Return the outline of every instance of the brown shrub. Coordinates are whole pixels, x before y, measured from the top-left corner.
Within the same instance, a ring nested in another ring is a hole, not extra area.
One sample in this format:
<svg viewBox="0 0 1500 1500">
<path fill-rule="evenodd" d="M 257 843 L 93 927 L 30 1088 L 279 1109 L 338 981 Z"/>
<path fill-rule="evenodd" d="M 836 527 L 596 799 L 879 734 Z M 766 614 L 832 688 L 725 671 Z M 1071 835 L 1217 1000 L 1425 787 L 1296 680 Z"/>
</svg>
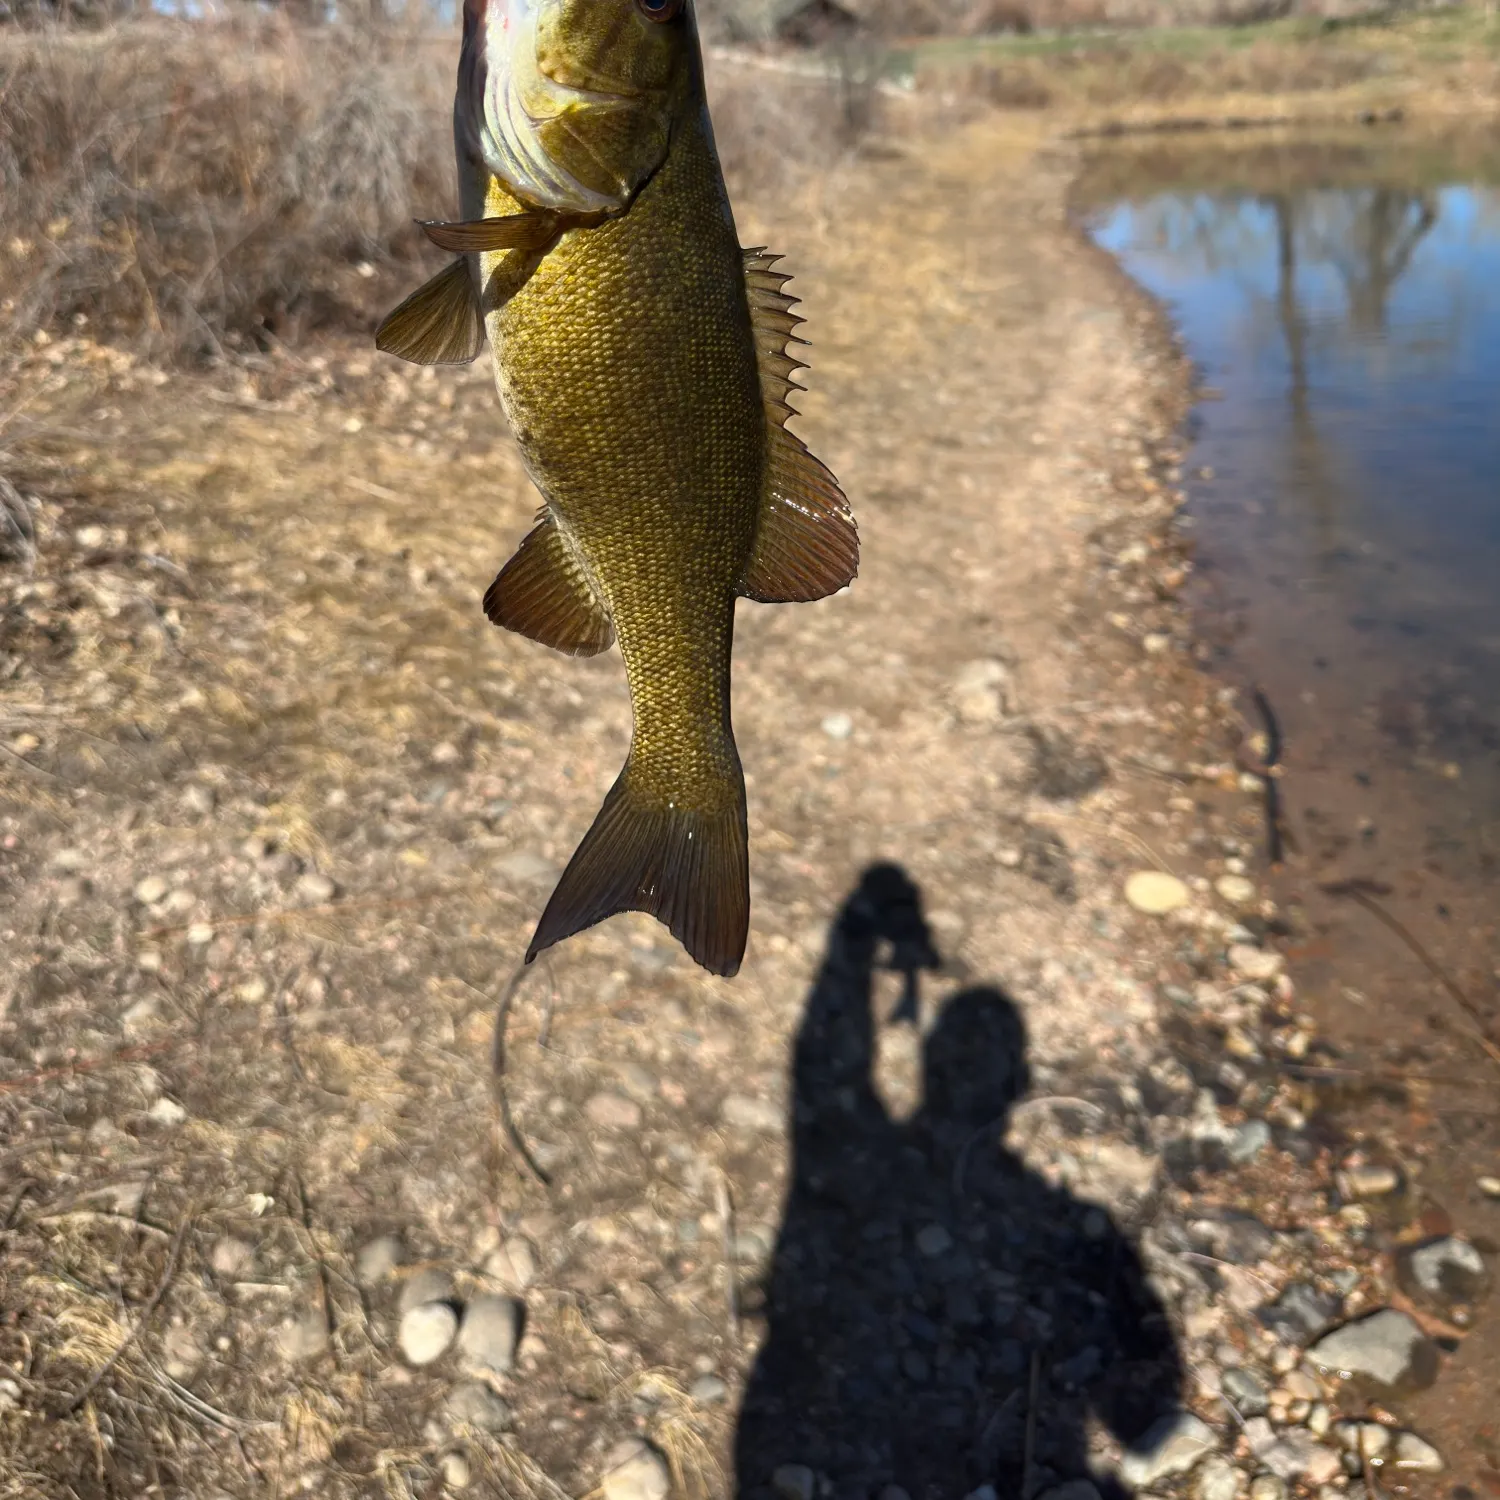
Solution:
<svg viewBox="0 0 1500 1500">
<path fill-rule="evenodd" d="M 0 199 L 6 204 L 0 256 L 0 325 L 13 334 L 84 317 L 104 336 L 142 338 L 155 354 L 202 355 L 249 337 L 281 337 L 309 325 L 346 318 L 361 301 L 359 262 L 387 263 L 416 254 L 413 211 L 442 211 L 455 200 L 448 118 L 452 54 L 382 30 L 303 32 L 282 20 L 241 16 L 217 22 L 130 21 L 89 32 L 56 29 L 0 35 Z"/>
</svg>

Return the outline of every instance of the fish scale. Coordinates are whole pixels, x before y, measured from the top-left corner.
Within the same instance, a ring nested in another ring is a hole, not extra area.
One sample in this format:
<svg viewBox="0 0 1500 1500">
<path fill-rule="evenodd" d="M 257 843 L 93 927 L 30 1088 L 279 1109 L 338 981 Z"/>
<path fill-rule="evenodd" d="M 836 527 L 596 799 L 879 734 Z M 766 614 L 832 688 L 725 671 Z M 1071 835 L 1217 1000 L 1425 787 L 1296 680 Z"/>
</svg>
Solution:
<svg viewBox="0 0 1500 1500">
<path fill-rule="evenodd" d="M 482 0 L 468 0 L 454 119 L 463 220 L 426 226 L 431 239 L 463 254 L 387 318 L 376 342 L 422 363 L 472 359 L 488 335 L 500 399 L 543 504 L 535 526 L 484 596 L 489 619 L 558 650 L 590 655 L 620 642 L 635 722 L 627 763 L 544 909 L 526 958 L 622 909 L 655 914 L 705 968 L 732 975 L 743 957 L 749 913 L 746 793 L 729 710 L 735 599 L 815 600 L 848 584 L 857 564 L 857 531 L 835 479 L 785 427 L 797 360 L 787 352 L 797 320 L 772 256 L 740 248 L 711 133 L 693 16 L 675 0 L 546 0 L 530 9 L 516 0 L 497 19 Z M 500 139 L 507 164 L 540 163 L 534 181 L 511 180 L 498 172 L 483 143 Z M 604 199 L 619 192 L 609 210 L 580 212 L 570 204 Z M 556 101 L 570 87 L 579 92 L 560 114 Z"/>
</svg>

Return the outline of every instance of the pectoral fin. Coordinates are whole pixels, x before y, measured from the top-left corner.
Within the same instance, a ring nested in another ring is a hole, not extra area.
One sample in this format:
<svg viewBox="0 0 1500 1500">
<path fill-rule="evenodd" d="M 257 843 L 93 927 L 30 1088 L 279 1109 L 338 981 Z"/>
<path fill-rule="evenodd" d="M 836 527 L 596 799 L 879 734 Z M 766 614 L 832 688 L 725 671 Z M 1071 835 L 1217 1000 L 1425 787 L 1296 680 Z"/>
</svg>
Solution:
<svg viewBox="0 0 1500 1500">
<path fill-rule="evenodd" d="M 428 239 L 443 249 L 463 253 L 545 249 L 566 229 L 573 226 L 576 217 L 548 211 L 535 211 L 520 214 L 466 221 L 417 221 Z"/>
<path fill-rule="evenodd" d="M 551 515 L 544 508 L 538 522 L 486 592 L 483 602 L 486 615 L 496 624 L 565 653 L 577 656 L 595 655 L 608 649 L 616 635 L 605 605 Z"/>
<path fill-rule="evenodd" d="M 484 345 L 484 326 L 473 277 L 466 261 L 461 257 L 420 287 L 383 320 L 376 333 L 376 347 L 415 364 L 468 363 L 477 357 Z"/>
<path fill-rule="evenodd" d="M 793 334 L 802 321 L 790 311 L 797 301 L 781 290 L 789 277 L 772 269 L 779 257 L 757 250 L 744 251 L 746 281 L 767 421 L 768 455 L 766 480 L 754 549 L 740 588 L 744 596 L 763 602 L 808 602 L 836 592 L 854 579 L 858 562 L 858 534 L 848 503 L 832 473 L 784 425 L 791 415 L 790 392 L 801 389 L 791 376 L 806 365 L 787 352 L 789 345 L 804 343 Z"/>
</svg>

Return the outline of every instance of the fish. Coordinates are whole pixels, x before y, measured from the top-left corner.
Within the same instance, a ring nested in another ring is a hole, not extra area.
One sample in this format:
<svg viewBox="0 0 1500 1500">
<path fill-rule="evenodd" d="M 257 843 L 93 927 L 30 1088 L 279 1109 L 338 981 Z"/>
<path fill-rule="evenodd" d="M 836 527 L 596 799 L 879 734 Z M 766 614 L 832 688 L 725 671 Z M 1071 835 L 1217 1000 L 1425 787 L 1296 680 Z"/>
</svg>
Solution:
<svg viewBox="0 0 1500 1500">
<path fill-rule="evenodd" d="M 620 911 L 644 911 L 659 920 L 705 970 L 732 977 L 744 959 L 750 908 L 746 790 L 731 720 L 730 675 L 737 598 L 768 603 L 815 601 L 845 588 L 858 571 L 859 534 L 846 497 L 833 475 L 787 427 L 803 342 L 778 255 L 740 245 L 709 118 L 699 37 L 690 0 L 466 0 L 453 115 L 460 218 L 420 222 L 428 239 L 457 257 L 383 320 L 377 347 L 418 364 L 468 363 L 489 344 L 499 400 L 542 503 L 533 526 L 482 598 L 491 622 L 561 652 L 586 657 L 620 644 L 634 722 L 627 760 L 542 911 L 524 960 Z"/>
</svg>

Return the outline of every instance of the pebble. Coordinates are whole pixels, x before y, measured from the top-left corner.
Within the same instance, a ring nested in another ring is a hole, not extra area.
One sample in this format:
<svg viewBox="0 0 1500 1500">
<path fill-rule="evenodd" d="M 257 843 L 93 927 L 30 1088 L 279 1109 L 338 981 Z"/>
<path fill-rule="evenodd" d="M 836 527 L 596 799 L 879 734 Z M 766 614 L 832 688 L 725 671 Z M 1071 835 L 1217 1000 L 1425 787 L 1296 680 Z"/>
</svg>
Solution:
<svg viewBox="0 0 1500 1500">
<path fill-rule="evenodd" d="M 458 1451 L 451 1451 L 442 1457 L 439 1467 L 443 1481 L 450 1489 L 461 1489 L 467 1487 L 472 1477 L 471 1465 L 466 1455 Z"/>
<path fill-rule="evenodd" d="M 1396 1437 L 1393 1464 L 1398 1469 L 1418 1472 L 1435 1473 L 1443 1471 L 1444 1462 L 1437 1449 L 1413 1432 L 1402 1432 Z"/>
<path fill-rule="evenodd" d="M 398 1341 L 401 1352 L 410 1364 L 420 1366 L 430 1364 L 442 1356 L 452 1343 L 458 1328 L 458 1315 L 447 1302 L 428 1302 L 411 1307 L 402 1315 L 399 1326 Z"/>
<path fill-rule="evenodd" d="M 1275 979 L 1283 969 L 1285 961 L 1283 955 L 1276 951 L 1263 949 L 1242 943 L 1234 943 L 1228 949 L 1228 963 L 1235 973 L 1247 980 L 1261 982 Z"/>
<path fill-rule="evenodd" d="M 308 1308 L 283 1322 L 278 1330 L 278 1341 L 282 1354 L 290 1362 L 297 1363 L 315 1358 L 329 1346 L 329 1334 L 326 1317 L 320 1308 Z"/>
<path fill-rule="evenodd" d="M 20 1407 L 22 1393 L 22 1389 L 18 1382 L 8 1377 L 0 1378 L 0 1416 Z"/>
<path fill-rule="evenodd" d="M 1195 1477 L 1193 1494 L 1196 1500 L 1237 1500 L 1242 1476 L 1227 1459 L 1219 1455 L 1212 1455 L 1201 1464 Z"/>
<path fill-rule="evenodd" d="M 1398 1392 L 1429 1387 L 1436 1378 L 1438 1366 L 1437 1349 L 1409 1315 L 1388 1307 L 1344 1325 L 1318 1341 L 1309 1351 L 1309 1357 L 1317 1367 L 1344 1375 L 1359 1375 L 1390 1392 Z"/>
<path fill-rule="evenodd" d="M 1253 1373 L 1241 1367 L 1225 1370 L 1221 1375 L 1221 1392 L 1243 1419 L 1264 1415 L 1268 1406 L 1268 1397 L 1264 1385 Z"/>
<path fill-rule="evenodd" d="M 354 1266 L 356 1279 L 361 1286 L 368 1288 L 375 1286 L 389 1277 L 402 1262 L 404 1251 L 403 1243 L 397 1234 L 384 1234 L 366 1243 L 356 1254 Z M 425 1297 L 418 1300 L 433 1300 Z"/>
<path fill-rule="evenodd" d="M 1481 1193 L 1490 1198 L 1500 1199 L 1500 1177 L 1485 1175 L 1477 1178 L 1477 1185 Z"/>
<path fill-rule="evenodd" d="M 1345 1419 L 1333 1424 L 1334 1438 L 1346 1449 L 1371 1459 L 1378 1459 L 1384 1454 L 1390 1444 L 1390 1430 L 1381 1424 L 1350 1419 Z"/>
<path fill-rule="evenodd" d="M 1124 893 L 1127 903 L 1136 910 L 1150 915 L 1162 915 L 1186 906 L 1190 899 L 1190 893 L 1185 883 L 1176 877 L 1164 872 L 1142 869 L 1131 874 L 1125 882 Z"/>
<path fill-rule="evenodd" d="M 1394 1168 L 1380 1164 L 1364 1164 L 1343 1167 L 1337 1175 L 1337 1185 L 1342 1196 L 1348 1199 L 1367 1199 L 1385 1196 L 1395 1191 L 1400 1186 L 1400 1175 Z"/>
<path fill-rule="evenodd" d="M 1412 1248 L 1403 1254 L 1398 1266 L 1402 1279 L 1432 1302 L 1444 1307 L 1473 1301 L 1485 1291 L 1489 1279 L 1485 1262 L 1479 1251 L 1468 1241 L 1458 1236 L 1451 1235 Z"/>
<path fill-rule="evenodd" d="M 508 1372 L 513 1368 L 522 1315 L 521 1305 L 512 1297 L 481 1293 L 465 1306 L 457 1343 L 467 1365 L 478 1371 Z"/>
<path fill-rule="evenodd" d="M 842 713 L 825 716 L 821 722 L 821 727 L 824 734 L 837 741 L 847 740 L 851 736 L 853 729 L 853 722 L 850 715 Z"/>
<path fill-rule="evenodd" d="M 772 1475 L 772 1486 L 779 1500 L 813 1500 L 816 1487 L 816 1480 L 812 1469 L 805 1465 L 797 1464 L 785 1464 L 776 1468 Z"/>
<path fill-rule="evenodd" d="M 585 1104 L 584 1113 L 592 1124 L 607 1129 L 634 1129 L 640 1126 L 643 1116 L 641 1106 L 635 1101 L 620 1094 L 605 1092 L 593 1096 Z"/>
<path fill-rule="evenodd" d="M 1138 1441 L 1135 1451 L 1127 1453 L 1120 1466 L 1120 1474 L 1127 1484 L 1142 1487 L 1174 1474 L 1187 1472 L 1204 1456 L 1218 1448 L 1218 1440 L 1212 1428 L 1191 1413 L 1181 1411 L 1165 1416 L 1152 1425 Z"/>
<path fill-rule="evenodd" d="M 1258 1474 L 1252 1482 L 1249 1490 L 1250 1500 L 1286 1500 L 1288 1492 L 1287 1485 L 1279 1476 L 1269 1473 Z"/>
<path fill-rule="evenodd" d="M 1256 900 L 1257 892 L 1254 883 L 1242 875 L 1234 874 L 1227 874 L 1214 881 L 1215 889 L 1221 898 L 1230 904 L 1239 907 L 1251 905 Z"/>
<path fill-rule="evenodd" d="M 933 1258 L 943 1255 L 952 1247 L 953 1242 L 951 1234 L 945 1227 L 939 1224 L 929 1224 L 921 1229 L 916 1236 L 916 1244 L 919 1251 L 926 1257 Z"/>
<path fill-rule="evenodd" d="M 471 1427 L 477 1431 L 495 1433 L 505 1430 L 511 1423 L 511 1412 L 508 1404 L 487 1385 L 480 1381 L 469 1381 L 456 1386 L 445 1401 L 445 1413 L 451 1425 L 458 1427 Z"/>
<path fill-rule="evenodd" d="M 632 1437 L 621 1440 L 605 1456 L 605 1470 L 598 1486 L 604 1500 L 666 1500 L 671 1488 L 668 1466 L 660 1453 L 641 1438 Z"/>
<path fill-rule="evenodd" d="M 294 887 L 294 895 L 303 903 L 311 905 L 323 904 L 331 901 L 336 892 L 335 883 L 327 876 L 315 871 L 309 871 L 300 876 Z"/>
<path fill-rule="evenodd" d="M 485 1272 L 511 1291 L 525 1291 L 536 1279 L 535 1255 L 528 1241 L 518 1238 L 507 1241 L 489 1255 L 485 1262 Z"/>
<path fill-rule="evenodd" d="M 1327 1403 L 1319 1401 L 1312 1404 L 1306 1418 L 1305 1425 L 1314 1436 L 1321 1438 L 1327 1435 L 1332 1423 L 1332 1412 Z"/>
<path fill-rule="evenodd" d="M 254 1248 L 244 1241 L 231 1236 L 223 1236 L 215 1240 L 210 1250 L 210 1265 L 215 1274 L 228 1279 L 242 1278 L 251 1268 L 254 1260 Z"/>
<path fill-rule="evenodd" d="M 726 1383 L 718 1376 L 711 1373 L 705 1373 L 694 1379 L 689 1388 L 689 1397 L 700 1406 L 707 1406 L 720 1404 L 727 1398 L 728 1390 Z"/>
<path fill-rule="evenodd" d="M 407 1277 L 403 1285 L 398 1302 L 398 1312 L 403 1314 L 415 1307 L 423 1304 L 450 1301 L 454 1296 L 455 1289 L 451 1276 L 446 1272 L 435 1267 L 421 1267 Z"/>
<path fill-rule="evenodd" d="M 146 1112 L 149 1119 L 158 1124 L 169 1127 L 174 1127 L 186 1120 L 188 1111 L 179 1103 L 164 1095 L 156 1100 Z"/>
<path fill-rule="evenodd" d="M 732 1094 L 723 1099 L 720 1112 L 723 1123 L 731 1127 L 777 1134 L 784 1130 L 785 1124 L 782 1108 L 770 1099 Z"/>
<path fill-rule="evenodd" d="M 134 886 L 133 895 L 138 902 L 144 905 L 153 905 L 164 897 L 168 889 L 168 882 L 158 874 L 143 878 Z"/>
<path fill-rule="evenodd" d="M 1302 1369 L 1294 1369 L 1287 1372 L 1282 1378 L 1281 1385 L 1293 1400 L 1305 1400 L 1310 1402 L 1319 1399 L 1322 1393 L 1322 1388 L 1314 1376 Z"/>
<path fill-rule="evenodd" d="M 1224 1142 L 1223 1150 L 1229 1161 L 1238 1165 L 1248 1164 L 1272 1143 L 1272 1130 L 1264 1120 L 1251 1120 L 1237 1127 Z"/>
<path fill-rule="evenodd" d="M 975 725 L 997 722 L 1007 707 L 1008 672 L 1002 662 L 994 659 L 983 659 L 964 664 L 955 678 L 952 693 L 953 706 L 960 721 L 966 724 Z"/>
<path fill-rule="evenodd" d="M 1275 1302 L 1261 1309 L 1259 1317 L 1263 1325 L 1298 1343 L 1304 1343 L 1317 1336 L 1337 1317 L 1340 1310 L 1340 1300 L 1304 1282 L 1295 1282 L 1286 1287 Z"/>
<path fill-rule="evenodd" d="M 1337 1452 L 1319 1442 L 1310 1433 L 1298 1428 L 1287 1429 L 1279 1436 L 1263 1416 L 1246 1423 L 1244 1434 L 1257 1460 L 1270 1472 L 1288 1481 L 1301 1479 L 1312 1485 L 1329 1482 L 1343 1470 Z"/>
</svg>

